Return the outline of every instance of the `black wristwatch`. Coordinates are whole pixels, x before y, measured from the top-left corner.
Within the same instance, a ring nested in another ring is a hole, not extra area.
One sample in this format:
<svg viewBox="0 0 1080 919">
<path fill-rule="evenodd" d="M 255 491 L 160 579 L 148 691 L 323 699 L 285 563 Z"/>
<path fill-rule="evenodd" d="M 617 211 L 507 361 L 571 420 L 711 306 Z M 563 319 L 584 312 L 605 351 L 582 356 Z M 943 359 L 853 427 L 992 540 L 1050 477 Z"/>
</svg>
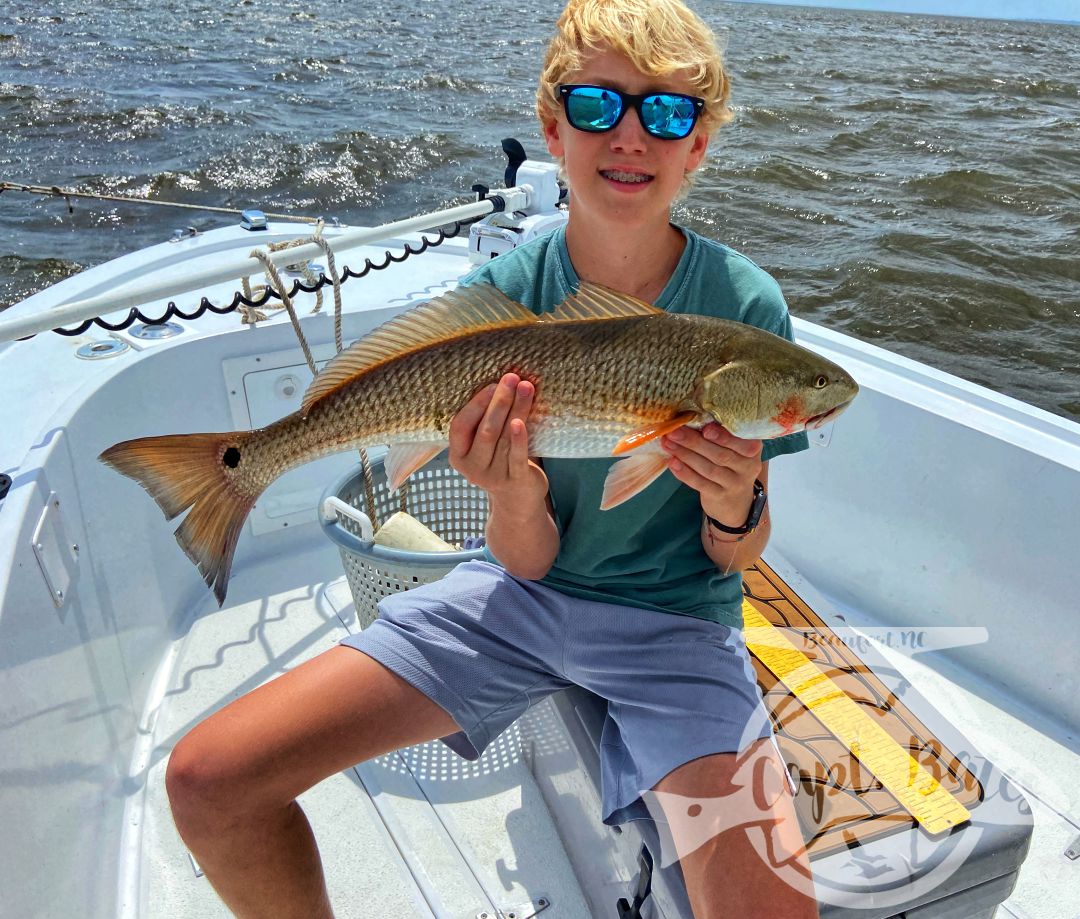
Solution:
<svg viewBox="0 0 1080 919">
<path fill-rule="evenodd" d="M 705 515 L 709 525 L 725 533 L 737 535 L 745 535 L 757 528 L 766 505 L 768 498 L 763 485 L 760 481 L 755 479 L 754 484 L 754 497 L 745 523 L 739 527 L 731 527 L 723 524 L 710 516 Z"/>
</svg>

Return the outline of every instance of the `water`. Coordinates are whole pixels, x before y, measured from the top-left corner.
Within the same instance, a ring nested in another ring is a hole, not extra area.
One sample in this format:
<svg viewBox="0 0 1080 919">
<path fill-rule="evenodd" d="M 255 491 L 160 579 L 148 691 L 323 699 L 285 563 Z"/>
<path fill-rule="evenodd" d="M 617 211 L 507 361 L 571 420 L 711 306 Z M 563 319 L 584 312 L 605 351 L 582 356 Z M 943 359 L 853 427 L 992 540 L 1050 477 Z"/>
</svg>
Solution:
<svg viewBox="0 0 1080 919">
<path fill-rule="evenodd" d="M 878 344 L 1076 420 L 1080 412 L 1080 27 L 739 4 L 702 0 L 696 6 L 726 43 L 738 119 L 718 136 L 678 219 L 741 250 L 779 277 L 794 314 Z M 180 11 L 160 0 L 112 2 L 7 0 L 0 26 L 0 179 L 207 204 L 331 215 L 345 222 L 376 223 L 464 200 L 473 182 L 500 183 L 500 138 L 516 135 L 535 156 L 544 152 L 530 106 L 542 52 L 561 3 L 484 0 L 302 0 L 197 0 Z M 177 225 L 219 226 L 221 217 L 130 205 L 78 202 L 70 216 L 63 202 L 6 192 L 0 199 L 0 307 L 93 264 L 167 238 Z"/>
</svg>

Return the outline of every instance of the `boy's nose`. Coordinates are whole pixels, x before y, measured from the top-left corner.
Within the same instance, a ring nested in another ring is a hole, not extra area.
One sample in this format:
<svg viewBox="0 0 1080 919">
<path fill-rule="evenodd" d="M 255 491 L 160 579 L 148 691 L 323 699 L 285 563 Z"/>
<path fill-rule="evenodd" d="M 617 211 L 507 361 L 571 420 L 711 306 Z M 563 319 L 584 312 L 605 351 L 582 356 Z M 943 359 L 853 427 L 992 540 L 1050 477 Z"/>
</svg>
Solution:
<svg viewBox="0 0 1080 919">
<path fill-rule="evenodd" d="M 610 147 L 613 152 L 644 152 L 647 145 L 649 136 L 642 125 L 640 118 L 636 111 L 631 110 L 624 116 L 616 127 L 609 132 L 610 138 Z"/>
</svg>

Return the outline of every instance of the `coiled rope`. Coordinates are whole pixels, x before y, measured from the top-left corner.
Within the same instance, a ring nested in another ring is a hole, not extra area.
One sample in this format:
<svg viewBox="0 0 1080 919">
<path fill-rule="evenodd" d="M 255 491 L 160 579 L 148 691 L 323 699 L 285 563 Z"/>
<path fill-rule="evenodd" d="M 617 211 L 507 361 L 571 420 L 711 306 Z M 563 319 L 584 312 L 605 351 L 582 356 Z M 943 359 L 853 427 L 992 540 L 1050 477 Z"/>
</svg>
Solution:
<svg viewBox="0 0 1080 919">
<path fill-rule="evenodd" d="M 329 247 L 325 243 L 321 235 L 324 224 L 320 221 L 317 225 L 313 236 L 276 243 L 271 243 L 266 247 L 269 252 L 282 251 L 311 243 L 319 243 L 325 253 Z M 268 318 L 267 314 L 256 308 L 242 303 L 239 307 L 243 324 L 253 324 Z M 267 289 L 284 290 L 276 271 L 271 274 L 266 268 L 266 262 L 260 254 L 262 250 L 254 250 L 251 255 L 263 262 L 265 274 L 274 281 L 273 285 L 261 285 L 256 288 L 260 294 Z M 318 280 L 312 270 L 310 262 L 304 262 L 300 269 L 306 281 L 314 286 Z M 254 297 L 249 278 L 245 276 L 240 281 L 246 299 L 253 301 Z M 322 290 L 320 286 L 315 289 L 316 301 L 312 314 L 320 312 L 322 305 Z M 336 280 L 336 275 L 331 267 L 330 272 L 332 282 Z M 334 283 L 334 291 L 339 293 L 340 283 Z M 289 294 L 277 294 L 285 301 Z M 291 270 L 294 266 L 286 266 Z M 337 350 L 341 350 L 340 343 Z"/>
</svg>

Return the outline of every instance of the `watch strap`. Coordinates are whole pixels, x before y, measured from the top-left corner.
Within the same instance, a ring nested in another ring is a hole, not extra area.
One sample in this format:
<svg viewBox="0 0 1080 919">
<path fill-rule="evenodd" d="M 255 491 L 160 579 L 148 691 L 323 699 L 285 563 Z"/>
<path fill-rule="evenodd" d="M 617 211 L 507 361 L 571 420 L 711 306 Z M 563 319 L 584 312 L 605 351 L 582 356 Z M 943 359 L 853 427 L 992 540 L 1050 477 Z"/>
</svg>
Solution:
<svg viewBox="0 0 1080 919">
<path fill-rule="evenodd" d="M 760 480 L 754 479 L 754 497 L 745 523 L 738 527 L 731 527 L 726 525 L 706 514 L 706 518 L 709 525 L 722 532 L 735 535 L 745 535 L 756 529 L 759 524 L 767 502 L 767 494 Z"/>
</svg>

